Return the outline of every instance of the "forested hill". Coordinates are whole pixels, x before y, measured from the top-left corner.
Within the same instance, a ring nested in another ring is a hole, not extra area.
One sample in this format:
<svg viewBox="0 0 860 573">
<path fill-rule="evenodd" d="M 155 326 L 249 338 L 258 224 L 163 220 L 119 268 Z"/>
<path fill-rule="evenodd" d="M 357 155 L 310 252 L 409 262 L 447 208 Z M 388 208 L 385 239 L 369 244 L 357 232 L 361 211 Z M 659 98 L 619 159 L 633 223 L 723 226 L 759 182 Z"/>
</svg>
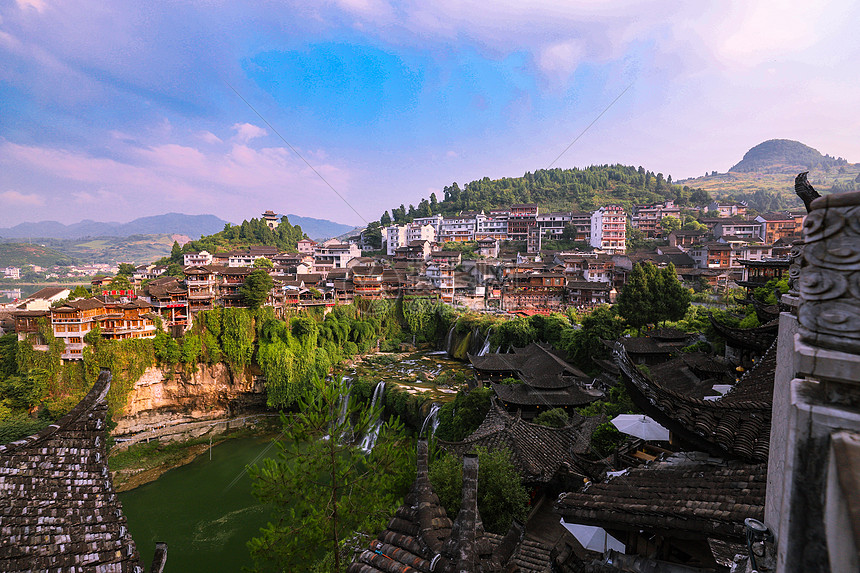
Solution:
<svg viewBox="0 0 860 573">
<path fill-rule="evenodd" d="M 491 180 L 487 177 L 467 184 L 461 189 L 456 182 L 444 188 L 442 201 L 434 194 L 420 202 L 418 206 L 401 206 L 391 210 L 391 217 L 395 222 L 408 221 L 414 218 L 436 214 L 452 215 L 462 211 L 474 211 L 508 207 L 513 204 L 538 203 L 542 212 L 555 211 L 589 211 L 611 203 L 622 204 L 628 210 L 635 204 L 651 204 L 671 199 L 681 206 L 706 204 L 709 200 L 707 192 L 673 184 L 671 176 L 650 172 L 641 167 L 615 165 L 602 165 L 585 168 L 540 170 L 520 177 Z M 388 212 L 383 217 L 382 224 L 387 224 Z"/>
<path fill-rule="evenodd" d="M 739 172 L 779 173 L 794 175 L 801 171 L 809 171 L 817 169 L 825 170 L 847 166 L 849 162 L 841 157 L 835 158 L 829 155 L 823 155 L 817 150 L 797 141 L 782 139 L 775 139 L 766 141 L 753 147 L 746 153 L 741 161 L 732 167 L 729 171 Z"/>
<path fill-rule="evenodd" d="M 281 251 L 297 252 L 297 241 L 307 237 L 299 225 L 292 225 L 286 216 L 281 218 L 279 226 L 274 230 L 269 228 L 264 220 L 253 218 L 249 221 L 245 220 L 239 225 L 226 224 L 223 230 L 212 235 L 202 237 L 198 240 L 188 242 L 180 249 L 178 244 L 174 245 L 173 251 L 170 256 L 158 261 L 161 264 L 173 263 L 182 264 L 182 254 L 199 252 L 205 250 L 212 253 L 232 250 L 252 245 L 259 245 L 276 246 Z"/>
<path fill-rule="evenodd" d="M 794 178 L 799 172 L 809 171 L 808 181 L 822 194 L 848 192 L 860 189 L 860 163 L 850 163 L 841 157 L 822 155 L 819 151 L 797 141 L 781 139 L 774 139 L 758 144 L 747 151 L 741 160 L 726 173 L 711 172 L 702 177 L 688 179 L 680 182 L 693 188 L 702 188 L 717 200 L 746 201 L 749 206 L 761 212 L 795 208 L 801 208 L 802 204 L 794 192 Z"/>
</svg>

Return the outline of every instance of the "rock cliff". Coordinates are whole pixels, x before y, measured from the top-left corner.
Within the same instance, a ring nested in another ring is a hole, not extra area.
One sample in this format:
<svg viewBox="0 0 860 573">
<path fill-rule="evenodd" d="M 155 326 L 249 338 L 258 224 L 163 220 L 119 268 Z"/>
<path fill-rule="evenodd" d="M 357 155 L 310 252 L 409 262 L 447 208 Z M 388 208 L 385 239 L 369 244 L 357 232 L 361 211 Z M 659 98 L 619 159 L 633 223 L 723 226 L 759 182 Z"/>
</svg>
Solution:
<svg viewBox="0 0 860 573">
<path fill-rule="evenodd" d="M 262 407 L 265 403 L 265 390 L 262 380 L 249 371 L 243 378 L 235 377 L 224 364 L 211 365 L 198 365 L 197 371 L 191 374 L 164 368 L 149 367 L 136 383 L 129 397 L 124 416 L 116 420 L 117 426 L 112 433 L 119 436 L 150 430 L 157 427 L 204 420 L 229 417 L 249 408 Z"/>
</svg>

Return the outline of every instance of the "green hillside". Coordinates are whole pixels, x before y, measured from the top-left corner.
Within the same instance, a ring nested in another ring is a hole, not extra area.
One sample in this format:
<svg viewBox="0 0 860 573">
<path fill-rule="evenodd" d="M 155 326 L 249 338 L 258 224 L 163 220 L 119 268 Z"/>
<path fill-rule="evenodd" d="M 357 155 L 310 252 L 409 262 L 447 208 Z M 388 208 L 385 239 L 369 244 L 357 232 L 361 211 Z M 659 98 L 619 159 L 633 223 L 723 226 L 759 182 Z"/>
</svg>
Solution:
<svg viewBox="0 0 860 573">
<path fill-rule="evenodd" d="M 57 265 L 67 266 L 74 263 L 74 259 L 66 254 L 47 246 L 40 244 L 16 243 L 0 243 L 0 267 L 21 267 L 31 265 L 37 265 L 43 267 L 51 267 Z"/>
<path fill-rule="evenodd" d="M 79 239 L 64 239 L 40 238 L 36 244 L 16 243 L 10 242 L 0 243 L 0 266 L 17 266 L 36 265 L 47 268 L 56 265 L 67 266 L 72 264 L 93 263 L 133 262 L 139 264 L 147 263 L 169 254 L 176 236 L 163 234 L 161 235 L 135 235 L 127 237 L 106 237 Z"/>
<path fill-rule="evenodd" d="M 681 206 L 705 204 L 710 200 L 707 193 L 690 186 L 673 184 L 671 177 L 639 167 L 616 165 L 600 165 L 579 169 L 561 169 L 541 170 L 515 178 L 490 179 L 486 177 L 469 183 L 461 189 L 457 183 L 444 187 L 441 202 L 433 193 L 429 199 L 424 199 L 416 206 L 393 208 L 390 217 L 396 222 L 409 221 L 416 217 L 429 216 L 435 214 L 452 215 L 462 211 L 474 211 L 501 208 L 520 203 L 538 203 L 543 211 L 589 211 L 611 203 L 621 204 L 628 210 L 635 204 L 646 204 L 674 200 Z M 382 216 L 384 224 L 388 213 Z"/>
<path fill-rule="evenodd" d="M 733 172 L 745 172 L 795 174 L 802 171 L 815 170 L 832 170 L 847 165 L 847 161 L 841 157 L 835 158 L 828 155 L 823 155 L 817 150 L 798 141 L 782 139 L 775 139 L 766 141 L 753 147 L 746 153 L 741 161 L 728 171 Z"/>
<path fill-rule="evenodd" d="M 765 211 L 802 207 L 802 202 L 794 195 L 794 179 L 801 171 L 809 171 L 808 181 L 822 194 L 848 192 L 860 189 L 860 164 L 852 164 L 840 157 L 835 158 L 829 155 L 823 155 L 818 151 L 799 142 L 790 140 L 769 140 L 752 148 L 745 154 L 743 159 L 726 173 L 713 172 L 709 175 L 685 180 L 680 182 L 688 186 L 703 189 L 716 198 L 724 200 L 745 201 L 756 210 Z"/>
</svg>

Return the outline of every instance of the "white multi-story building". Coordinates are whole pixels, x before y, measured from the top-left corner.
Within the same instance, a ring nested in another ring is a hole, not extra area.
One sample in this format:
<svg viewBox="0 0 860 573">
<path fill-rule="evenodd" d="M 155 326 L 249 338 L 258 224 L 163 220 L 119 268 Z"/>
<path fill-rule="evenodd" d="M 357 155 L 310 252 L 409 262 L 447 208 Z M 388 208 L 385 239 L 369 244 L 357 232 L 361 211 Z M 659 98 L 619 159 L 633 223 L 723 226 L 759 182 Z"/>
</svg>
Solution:
<svg viewBox="0 0 860 573">
<path fill-rule="evenodd" d="M 336 269 L 347 268 L 347 263 L 354 258 L 361 257 L 361 251 L 358 245 L 327 241 L 316 246 L 314 254 L 314 271 L 325 273 L 329 270 Z"/>
<path fill-rule="evenodd" d="M 399 247 L 407 245 L 407 225 L 393 225 L 383 228 L 383 237 L 386 243 L 386 252 L 388 256 L 393 256 Z"/>
<path fill-rule="evenodd" d="M 591 216 L 591 246 L 611 254 L 624 254 L 626 250 L 626 217 L 624 209 L 619 205 L 609 205 L 596 210 Z"/>
<path fill-rule="evenodd" d="M 427 217 L 420 217 L 413 219 L 412 223 L 418 225 L 430 225 L 434 228 L 435 234 L 438 237 L 440 233 L 443 217 L 441 214 L 438 214 Z"/>
<path fill-rule="evenodd" d="M 554 213 L 545 213 L 536 215 L 537 228 L 541 230 L 541 234 L 545 236 L 549 235 L 553 235 L 557 236 L 562 234 L 565 227 L 572 221 L 572 214 L 569 212 L 556 212 Z"/>
<path fill-rule="evenodd" d="M 483 212 L 476 214 L 475 240 L 487 239 L 502 240 L 507 240 L 508 236 L 507 232 L 508 226 L 508 212 L 499 210 L 484 214 Z"/>
<path fill-rule="evenodd" d="M 444 218 L 440 227 L 439 242 L 463 242 L 475 240 L 476 219 L 477 213 L 471 212 L 467 213 L 463 213 L 457 216 Z"/>
<path fill-rule="evenodd" d="M 407 245 L 415 241 L 428 241 L 432 243 L 436 241 L 436 231 L 432 224 L 421 224 L 413 222 L 407 225 L 406 234 L 406 243 Z"/>
<path fill-rule="evenodd" d="M 183 266 L 189 266 L 191 265 L 196 266 L 207 265 L 212 264 L 213 256 L 207 251 L 204 250 L 198 253 L 187 253 L 183 255 Z"/>
</svg>

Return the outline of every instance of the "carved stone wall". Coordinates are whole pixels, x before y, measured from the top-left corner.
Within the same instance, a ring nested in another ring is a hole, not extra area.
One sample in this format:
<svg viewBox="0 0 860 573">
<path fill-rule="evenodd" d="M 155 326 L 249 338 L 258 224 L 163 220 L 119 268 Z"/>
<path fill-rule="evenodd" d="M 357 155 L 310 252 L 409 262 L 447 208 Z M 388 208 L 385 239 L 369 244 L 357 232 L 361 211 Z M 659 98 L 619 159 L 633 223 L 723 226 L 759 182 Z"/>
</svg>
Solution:
<svg viewBox="0 0 860 573">
<path fill-rule="evenodd" d="M 852 353 L 860 353 L 860 193 L 850 193 L 823 197 L 815 200 L 804 224 L 805 244 L 803 250 L 804 266 L 797 283 L 801 298 L 801 304 L 798 312 L 801 340 L 809 345 Z"/>
</svg>

